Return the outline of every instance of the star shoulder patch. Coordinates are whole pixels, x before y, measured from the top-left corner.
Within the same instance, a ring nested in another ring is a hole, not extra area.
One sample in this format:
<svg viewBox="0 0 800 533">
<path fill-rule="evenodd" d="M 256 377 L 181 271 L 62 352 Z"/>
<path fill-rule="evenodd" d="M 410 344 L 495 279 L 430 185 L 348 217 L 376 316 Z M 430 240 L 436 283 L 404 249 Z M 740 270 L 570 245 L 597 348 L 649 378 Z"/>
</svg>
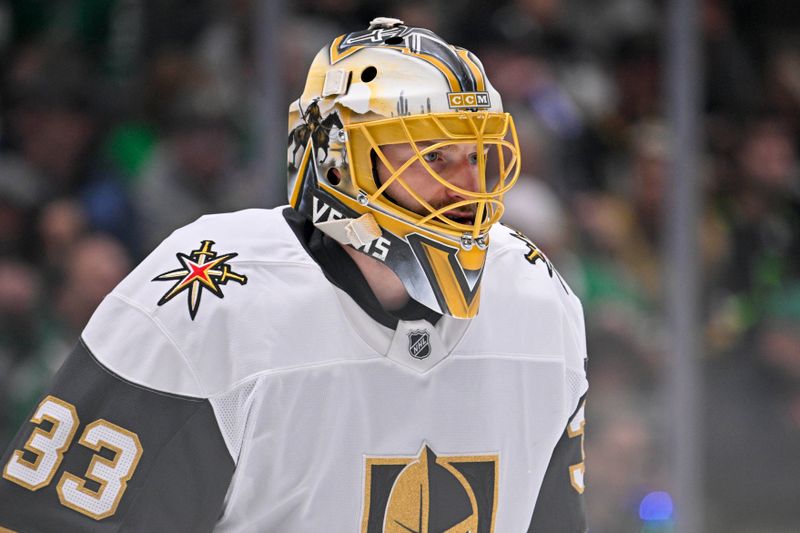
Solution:
<svg viewBox="0 0 800 533">
<path fill-rule="evenodd" d="M 244 285 L 247 283 L 247 277 L 233 271 L 228 263 L 232 259 L 239 253 L 228 253 L 221 255 L 211 249 L 215 242 L 211 240 L 203 240 L 198 249 L 191 251 L 188 255 L 180 252 L 175 254 L 182 267 L 160 274 L 150 281 L 171 281 L 175 284 L 162 296 L 157 305 L 162 306 L 183 292 L 187 292 L 187 298 L 189 313 L 192 321 L 197 314 L 203 292 L 207 290 L 219 298 L 224 298 L 221 287 L 231 281 Z"/>
<path fill-rule="evenodd" d="M 569 294 L 568 288 L 560 274 L 554 267 L 552 263 L 544 254 L 532 240 L 516 229 L 506 226 L 511 231 L 510 235 L 521 241 L 526 245 L 528 249 L 524 256 L 527 261 L 532 265 L 536 265 L 537 261 L 541 261 L 546 267 L 550 278 L 557 277 L 564 291 Z"/>
</svg>

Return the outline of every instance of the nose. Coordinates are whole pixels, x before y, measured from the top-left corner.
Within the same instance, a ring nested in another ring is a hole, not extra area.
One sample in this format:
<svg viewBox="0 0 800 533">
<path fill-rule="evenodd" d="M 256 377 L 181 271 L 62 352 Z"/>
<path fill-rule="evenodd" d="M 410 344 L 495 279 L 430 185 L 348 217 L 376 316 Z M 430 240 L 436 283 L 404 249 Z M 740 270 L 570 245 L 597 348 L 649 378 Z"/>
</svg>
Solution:
<svg viewBox="0 0 800 533">
<path fill-rule="evenodd" d="M 478 165 L 472 159 L 471 155 L 467 154 L 458 160 L 458 164 L 454 165 L 448 177 L 448 182 L 464 190 L 471 192 L 478 192 L 480 189 L 480 173 Z M 455 190 L 449 189 L 450 198 L 465 199 L 463 194 Z"/>
</svg>

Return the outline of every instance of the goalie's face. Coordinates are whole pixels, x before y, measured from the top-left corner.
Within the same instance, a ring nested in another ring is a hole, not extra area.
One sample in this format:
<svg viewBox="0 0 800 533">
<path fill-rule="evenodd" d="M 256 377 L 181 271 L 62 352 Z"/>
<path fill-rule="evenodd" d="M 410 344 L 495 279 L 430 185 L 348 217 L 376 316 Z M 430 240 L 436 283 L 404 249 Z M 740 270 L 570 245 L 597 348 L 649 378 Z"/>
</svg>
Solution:
<svg viewBox="0 0 800 533">
<path fill-rule="evenodd" d="M 384 193 L 391 201 L 408 210 L 421 215 L 426 215 L 444 209 L 443 216 L 455 222 L 465 225 L 474 225 L 477 208 L 475 203 L 470 201 L 470 193 L 480 192 L 481 183 L 478 148 L 475 144 L 465 143 L 451 144 L 434 148 L 435 142 L 418 142 L 418 148 L 424 154 L 421 158 L 443 181 L 437 180 L 420 160 L 416 160 L 401 173 L 396 175 L 381 160 L 376 158 L 376 171 L 381 187 L 390 181 Z M 416 151 L 408 144 L 381 146 L 382 153 L 393 168 L 400 168 L 408 161 L 415 158 Z M 488 151 L 484 148 L 484 157 Z"/>
<path fill-rule="evenodd" d="M 380 210 L 395 213 L 413 227 L 437 233 L 443 244 L 460 241 L 465 249 L 470 249 L 473 243 L 485 248 L 487 231 L 502 215 L 502 197 L 518 176 L 518 152 L 510 118 L 499 114 L 491 115 L 444 114 L 437 116 L 421 116 L 379 121 L 387 125 L 398 120 L 402 135 L 393 135 L 395 143 L 375 143 L 381 133 L 376 126 L 375 133 L 367 131 L 368 124 L 359 124 L 351 127 L 354 146 L 361 136 L 370 140 L 370 156 L 358 158 L 356 151 L 355 180 L 358 188 L 367 193 L 366 200 Z M 431 137 L 426 129 L 437 128 L 448 135 L 441 138 Z M 415 130 L 428 138 L 414 139 L 410 132 Z M 364 170 L 363 158 L 369 161 L 369 171 Z M 461 127 L 462 133 L 449 131 Z M 382 137 L 393 137 L 384 133 Z"/>
</svg>

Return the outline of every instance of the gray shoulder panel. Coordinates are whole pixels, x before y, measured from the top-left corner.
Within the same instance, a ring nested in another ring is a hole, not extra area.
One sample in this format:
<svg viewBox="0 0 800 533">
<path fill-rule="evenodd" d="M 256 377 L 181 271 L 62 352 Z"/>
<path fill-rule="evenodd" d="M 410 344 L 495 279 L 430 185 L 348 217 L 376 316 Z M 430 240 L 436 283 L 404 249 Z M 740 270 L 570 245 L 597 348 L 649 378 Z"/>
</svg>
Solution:
<svg viewBox="0 0 800 533">
<path fill-rule="evenodd" d="M 535 507 L 528 533 L 550 533 L 556 531 L 566 533 L 584 533 L 588 531 L 584 496 L 573 487 L 570 477 L 570 467 L 583 462 L 583 441 L 576 434 L 570 435 L 569 426 L 563 433 L 554 450 L 543 481 Z M 580 406 L 571 417 L 571 421 L 581 410 Z M 583 403 L 583 398 L 578 405 Z"/>
<path fill-rule="evenodd" d="M 223 503 L 235 466 L 221 435 L 209 400 L 167 394 L 127 382 L 103 367 L 81 342 L 76 348 L 56 376 L 47 394 L 64 405 L 73 406 L 78 420 L 75 432 L 49 482 L 33 490 L 14 480 L 13 475 L 0 477 L 0 527 L 22 532 L 78 531 L 99 533 L 145 531 L 195 532 L 212 531 L 222 511 Z M 80 507 L 90 508 L 105 488 L 86 476 L 96 457 L 117 463 L 121 453 L 108 446 L 92 449 L 79 441 L 86 430 L 97 421 L 135 436 L 140 444 L 139 459 L 130 470 L 130 477 L 112 514 L 101 518 L 93 517 Z M 36 465 L 36 453 L 24 447 L 36 427 L 45 432 L 51 431 L 52 424 L 46 420 L 40 424 L 25 423 L 1 458 L 4 469 L 15 456 L 14 450 L 23 450 L 21 460 L 26 465 Z M 84 480 L 88 498 L 85 503 L 70 507 L 64 504 L 62 491 L 57 489 L 66 472 Z"/>
</svg>

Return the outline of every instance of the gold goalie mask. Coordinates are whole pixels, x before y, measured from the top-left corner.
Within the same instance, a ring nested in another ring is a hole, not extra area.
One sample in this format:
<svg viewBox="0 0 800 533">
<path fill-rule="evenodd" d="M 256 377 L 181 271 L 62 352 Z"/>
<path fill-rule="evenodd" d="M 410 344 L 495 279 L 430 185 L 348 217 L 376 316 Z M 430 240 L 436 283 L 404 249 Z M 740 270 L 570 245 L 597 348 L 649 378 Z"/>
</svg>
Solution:
<svg viewBox="0 0 800 533">
<path fill-rule="evenodd" d="M 503 196 L 515 182 L 520 172 L 519 144 L 511 115 L 503 112 L 500 96 L 487 80 L 482 64 L 470 51 L 450 45 L 429 30 L 406 26 L 400 20 L 381 18 L 373 20 L 369 29 L 340 36 L 318 53 L 311 65 L 303 95 L 289 106 L 288 191 L 290 204 L 311 219 L 316 227 L 340 242 L 386 263 L 399 277 L 412 298 L 438 312 L 460 318 L 472 318 L 478 313 L 480 284 L 489 241 L 489 229 L 503 214 Z M 441 171 L 440 158 L 464 159 L 463 172 Z"/>
</svg>

